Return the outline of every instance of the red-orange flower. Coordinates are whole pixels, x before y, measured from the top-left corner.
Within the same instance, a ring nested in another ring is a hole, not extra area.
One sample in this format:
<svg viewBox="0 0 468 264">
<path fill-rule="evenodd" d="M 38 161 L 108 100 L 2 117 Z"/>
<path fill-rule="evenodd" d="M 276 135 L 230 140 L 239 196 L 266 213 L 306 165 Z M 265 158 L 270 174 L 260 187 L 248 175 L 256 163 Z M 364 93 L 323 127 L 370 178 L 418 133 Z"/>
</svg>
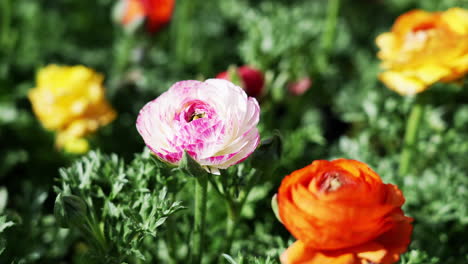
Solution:
<svg viewBox="0 0 468 264">
<path fill-rule="evenodd" d="M 175 0 L 121 0 L 121 4 L 118 16 L 120 21 L 123 25 L 127 26 L 147 18 L 147 27 L 150 32 L 156 32 L 169 22 L 171 18 L 174 8 Z"/>
<path fill-rule="evenodd" d="M 310 264 L 366 264 L 370 263 L 389 264 L 397 262 L 400 254 L 406 251 L 412 231 L 412 218 L 406 217 L 401 209 L 405 200 L 402 193 L 395 185 L 383 183 L 379 176 L 365 164 L 354 160 L 339 159 L 330 162 L 323 160 L 315 161 L 310 165 L 294 172 L 283 180 L 278 193 L 278 205 L 280 218 L 285 226 L 292 234 L 298 240 L 282 254 L 281 259 L 283 264 L 305 263 Z"/>
</svg>

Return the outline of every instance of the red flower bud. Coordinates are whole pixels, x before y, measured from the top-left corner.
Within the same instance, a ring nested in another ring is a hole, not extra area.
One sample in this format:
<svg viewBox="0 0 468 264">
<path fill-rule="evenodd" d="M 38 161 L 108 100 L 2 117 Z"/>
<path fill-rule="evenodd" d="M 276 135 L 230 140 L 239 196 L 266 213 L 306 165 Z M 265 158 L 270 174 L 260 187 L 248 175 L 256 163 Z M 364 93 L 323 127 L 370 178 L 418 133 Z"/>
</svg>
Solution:
<svg viewBox="0 0 468 264">
<path fill-rule="evenodd" d="M 258 98 L 262 95 L 264 86 L 264 76 L 262 72 L 253 68 L 249 66 L 242 66 L 237 69 L 237 74 L 240 80 L 239 84 L 245 91 L 248 95 L 254 97 Z M 220 73 L 215 78 L 223 79 L 235 82 L 235 80 L 231 80 L 228 70 L 224 72 Z"/>
</svg>

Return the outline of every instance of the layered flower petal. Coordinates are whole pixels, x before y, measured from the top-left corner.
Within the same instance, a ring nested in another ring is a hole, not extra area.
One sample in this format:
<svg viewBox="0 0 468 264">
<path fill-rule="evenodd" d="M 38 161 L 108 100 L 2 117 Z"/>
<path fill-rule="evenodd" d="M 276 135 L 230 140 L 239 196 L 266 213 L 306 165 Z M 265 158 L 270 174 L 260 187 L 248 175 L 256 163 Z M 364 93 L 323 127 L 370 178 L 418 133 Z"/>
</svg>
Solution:
<svg viewBox="0 0 468 264">
<path fill-rule="evenodd" d="M 105 97 L 105 90 L 102 84 L 103 80 L 103 76 L 84 66 L 64 66 L 50 65 L 38 71 L 36 88 L 31 89 L 28 95 L 34 112 L 46 129 L 52 130 L 58 132 L 57 143 L 57 147 L 74 146 L 65 148 L 74 152 L 84 152 L 89 148 L 84 142 L 82 138 L 95 131 L 100 127 L 106 125 L 116 118 L 116 112 L 107 101 Z"/>
<path fill-rule="evenodd" d="M 282 264 L 360 264 L 354 254 L 350 253 L 332 252 L 325 253 L 318 251 L 306 246 L 302 241 L 298 240 L 292 245 L 282 254 L 280 258 Z"/>
<path fill-rule="evenodd" d="M 414 10 L 400 16 L 395 22 L 390 32 L 383 33 L 377 37 L 376 42 L 380 50 L 378 56 L 382 61 L 382 67 L 385 71 L 379 77 L 389 88 L 403 95 L 412 95 L 423 91 L 436 82 L 449 82 L 464 76 L 468 70 L 467 58 L 468 54 L 468 11 L 460 8 L 453 8 L 443 12 L 437 12 L 431 13 L 419 10 Z"/>
<path fill-rule="evenodd" d="M 378 174 L 363 163 L 353 160 L 338 159 L 331 162 L 322 160 L 315 161 L 310 165 L 294 172 L 284 179 L 278 192 L 278 206 L 280 218 L 285 226 L 298 240 L 285 254 L 282 258 L 282 263 L 343 263 L 360 263 L 363 259 L 375 263 L 388 264 L 396 262 L 400 254 L 405 251 L 410 241 L 412 219 L 403 215 L 401 208 L 404 202 L 404 198 L 400 190 L 394 185 L 383 183 Z M 284 256 L 295 256 L 290 258 Z"/>
<path fill-rule="evenodd" d="M 370 263 L 389 264 L 397 262 L 401 254 L 405 252 L 410 242 L 410 238 L 412 230 L 411 219 L 406 217 L 403 221 L 401 221 L 392 229 L 383 234 L 374 240 L 355 247 L 347 248 L 339 250 L 318 250 L 308 246 L 300 240 L 291 245 L 281 256 L 281 262 L 284 264 L 321 264 L 325 263 L 336 264 L 340 263 L 353 264 L 366 264 Z"/>
<path fill-rule="evenodd" d="M 160 158 L 171 164 L 178 164 L 185 150 L 203 166 L 213 173 L 219 173 L 219 169 L 223 169 L 240 162 L 249 156 L 259 144 L 259 135 L 257 127 L 260 110 L 258 103 L 254 98 L 249 98 L 241 88 L 225 80 L 217 79 L 210 79 L 204 82 L 194 81 L 184 81 L 176 83 L 166 92 L 143 107 L 137 119 L 137 129 L 148 147 Z"/>
</svg>

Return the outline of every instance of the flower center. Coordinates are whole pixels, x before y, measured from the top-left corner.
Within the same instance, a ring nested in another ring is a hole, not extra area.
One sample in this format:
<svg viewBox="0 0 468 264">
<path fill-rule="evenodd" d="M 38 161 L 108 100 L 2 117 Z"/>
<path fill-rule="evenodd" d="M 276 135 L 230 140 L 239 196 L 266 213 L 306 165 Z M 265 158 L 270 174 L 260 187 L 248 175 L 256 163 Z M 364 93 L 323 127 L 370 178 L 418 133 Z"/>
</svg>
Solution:
<svg viewBox="0 0 468 264">
<path fill-rule="evenodd" d="M 432 22 L 424 22 L 426 23 L 422 23 L 416 26 L 412 29 L 413 32 L 424 31 L 431 30 L 429 29 L 433 29 L 437 26 Z"/>
<path fill-rule="evenodd" d="M 337 172 L 329 172 L 324 175 L 325 179 L 321 184 L 320 186 L 320 190 L 324 192 L 329 192 L 338 190 L 343 184 L 341 180 L 340 179 L 340 174 Z"/>
<path fill-rule="evenodd" d="M 409 32 L 406 34 L 404 42 L 403 49 L 408 51 L 419 50 L 423 48 L 426 44 L 428 40 L 435 32 L 435 25 L 430 23 L 424 23 L 415 27 Z"/>
<path fill-rule="evenodd" d="M 215 112 L 213 108 L 208 104 L 199 100 L 195 100 L 189 102 L 185 104 L 185 107 L 183 111 L 179 114 L 180 116 L 178 120 L 184 120 L 188 123 L 203 118 L 212 118 L 215 114 Z"/>
<path fill-rule="evenodd" d="M 200 118 L 202 118 L 206 117 L 206 113 L 204 112 L 199 113 L 195 112 L 194 112 L 191 117 L 188 121 L 189 122 L 196 120 Z"/>
</svg>

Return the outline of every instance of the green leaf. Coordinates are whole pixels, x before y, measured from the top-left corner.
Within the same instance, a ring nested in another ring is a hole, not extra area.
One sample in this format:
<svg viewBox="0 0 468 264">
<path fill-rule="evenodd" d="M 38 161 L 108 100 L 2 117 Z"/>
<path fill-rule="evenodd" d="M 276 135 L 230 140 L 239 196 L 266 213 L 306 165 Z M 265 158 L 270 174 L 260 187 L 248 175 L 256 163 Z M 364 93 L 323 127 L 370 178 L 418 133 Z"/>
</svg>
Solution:
<svg viewBox="0 0 468 264">
<path fill-rule="evenodd" d="M 0 213 L 2 213 L 5 209 L 7 204 L 8 198 L 8 193 L 6 188 L 5 187 L 1 187 L 0 190 Z"/>
<path fill-rule="evenodd" d="M 237 264 L 237 263 L 230 255 L 226 254 L 223 253 L 222 256 L 231 264 Z"/>
<path fill-rule="evenodd" d="M 67 195 L 59 194 L 56 199 L 54 209 L 54 213 L 58 223 L 61 227 L 68 228 L 74 226 L 80 227 L 86 222 L 87 216 L 87 207 L 85 202 L 79 197 L 72 195 Z"/>
<path fill-rule="evenodd" d="M 152 156 L 147 152 L 135 155 L 135 159 L 129 164 L 116 155 L 105 155 L 98 152 L 90 152 L 72 165 L 61 170 L 60 186 L 54 188 L 58 195 L 55 208 L 57 219 L 63 226 L 68 227 L 85 238 L 86 245 L 88 249 L 85 259 L 91 263 L 120 263 L 124 260 L 132 264 L 136 258 L 145 258 L 145 262 L 154 263 L 156 259 L 154 249 L 154 243 L 160 239 L 159 232 L 170 217 L 178 211 L 184 208 L 179 201 L 174 201 L 174 192 L 178 191 L 181 185 L 176 173 L 168 168 L 160 168 L 153 161 Z M 85 219 L 87 223 L 82 223 L 81 219 Z"/>
<path fill-rule="evenodd" d="M 6 247 L 6 240 L 2 238 L 0 238 L 0 255 L 3 253 Z"/>
<path fill-rule="evenodd" d="M 230 81 L 236 85 L 241 87 L 243 86 L 243 82 L 241 78 L 238 73 L 238 68 L 234 65 L 230 65 L 228 69 L 228 77 Z"/>
<path fill-rule="evenodd" d="M 272 137 L 269 138 L 262 141 L 261 145 L 258 148 L 252 155 L 252 163 L 253 167 L 258 168 L 264 171 L 270 171 L 274 170 L 276 165 L 281 158 L 283 149 L 283 142 L 282 137 L 279 131 L 275 130 Z"/>
<path fill-rule="evenodd" d="M 194 159 L 185 151 L 179 165 L 179 169 L 183 171 L 185 173 L 191 176 L 195 177 L 199 177 L 207 173 L 207 171 L 201 167 L 199 163 Z"/>
<path fill-rule="evenodd" d="M 276 218 L 278 219 L 278 221 L 282 223 L 282 221 L 279 214 L 278 202 L 277 198 L 277 194 L 275 194 L 272 198 L 271 202 L 271 206 Z"/>
<path fill-rule="evenodd" d="M 12 221 L 7 220 L 7 216 L 5 215 L 0 215 L 0 236 L 4 230 L 10 227 L 15 225 L 16 224 Z M 2 254 L 6 247 L 6 239 L 5 239 L 2 237 L 0 237 L 0 255 Z"/>
<path fill-rule="evenodd" d="M 7 217 L 4 215 L 2 216 L 0 216 L 0 233 L 4 231 L 6 229 L 16 224 L 12 221 L 7 221 Z"/>
</svg>

